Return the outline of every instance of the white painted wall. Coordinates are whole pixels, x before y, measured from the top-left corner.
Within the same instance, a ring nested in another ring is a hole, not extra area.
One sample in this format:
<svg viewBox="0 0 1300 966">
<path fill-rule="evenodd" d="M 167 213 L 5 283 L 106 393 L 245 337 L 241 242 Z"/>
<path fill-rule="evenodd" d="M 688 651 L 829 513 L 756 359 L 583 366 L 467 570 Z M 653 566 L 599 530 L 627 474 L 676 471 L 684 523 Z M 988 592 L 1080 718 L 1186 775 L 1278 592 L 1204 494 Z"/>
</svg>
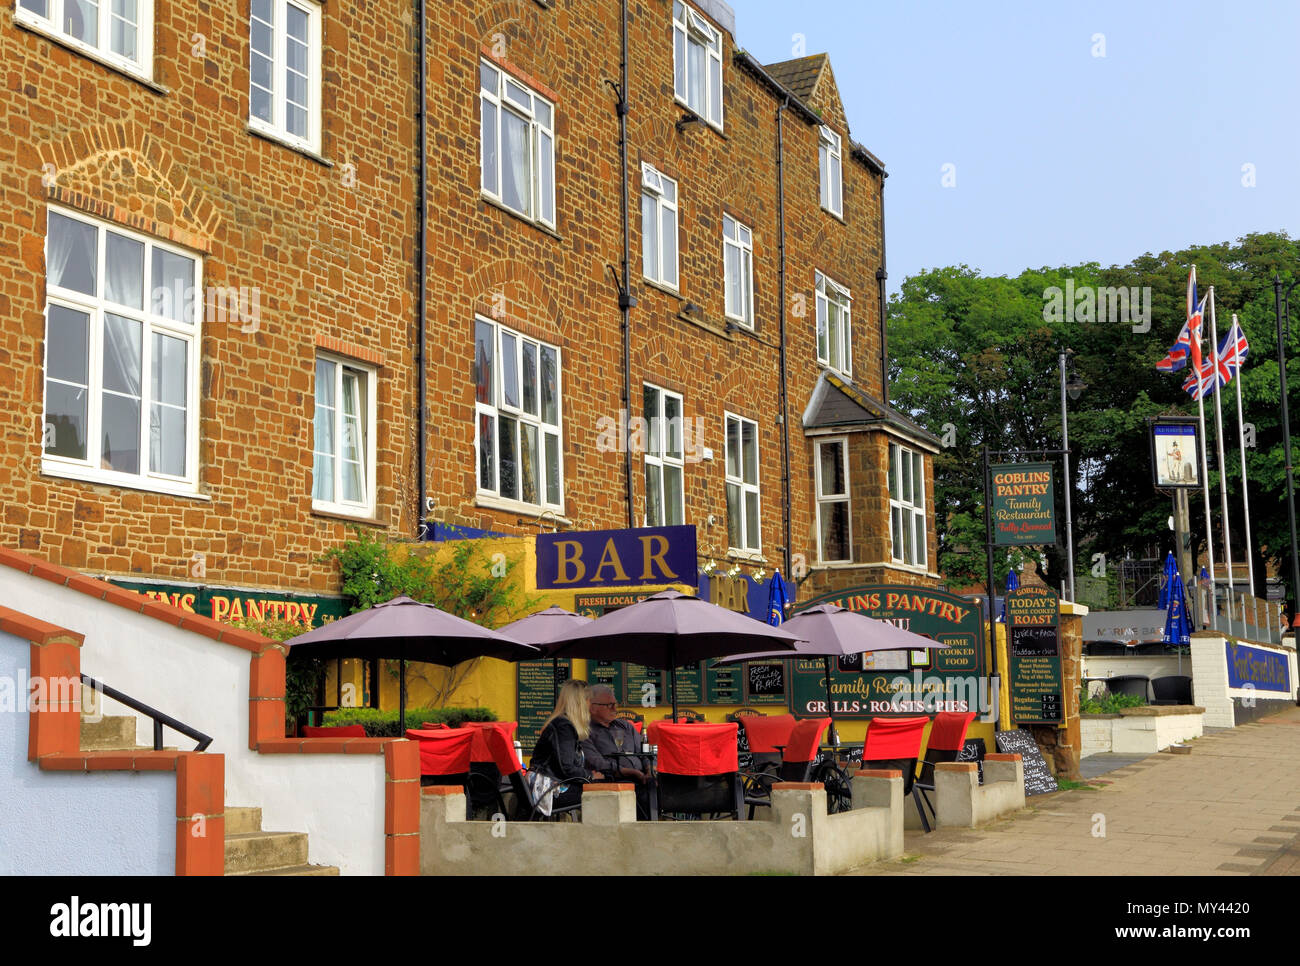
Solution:
<svg viewBox="0 0 1300 966">
<path fill-rule="evenodd" d="M 173 875 L 175 870 L 175 772 L 43 772 L 27 758 L 30 721 L 23 689 L 30 673 L 30 643 L 0 631 L 0 678 L 15 700 L 12 710 L 6 703 L 0 713 L 0 787 L 4 809 L 0 815 L 0 875 Z"/>
<path fill-rule="evenodd" d="M 248 748 L 250 653 L 6 567 L 0 566 L 0 600 L 17 602 L 20 611 L 85 635 L 80 668 L 87 674 L 215 738 L 207 751 L 224 753 L 226 805 L 262 807 L 264 830 L 309 833 L 309 863 L 338 866 L 342 874 L 384 875 L 384 765 L 382 755 L 261 755 Z M 138 743 L 152 747 L 152 721 L 141 716 L 138 723 Z M 170 729 L 164 731 L 164 745 L 190 749 L 194 743 Z M 104 714 L 130 713 L 115 702 L 104 700 Z"/>
</svg>

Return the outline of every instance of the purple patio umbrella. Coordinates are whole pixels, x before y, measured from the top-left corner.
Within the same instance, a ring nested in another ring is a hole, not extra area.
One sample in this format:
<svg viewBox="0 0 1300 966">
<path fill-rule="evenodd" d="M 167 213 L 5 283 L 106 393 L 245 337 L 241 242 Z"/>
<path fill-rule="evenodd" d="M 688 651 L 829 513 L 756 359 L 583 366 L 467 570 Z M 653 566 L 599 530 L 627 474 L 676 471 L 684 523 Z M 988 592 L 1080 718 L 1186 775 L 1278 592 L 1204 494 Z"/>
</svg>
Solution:
<svg viewBox="0 0 1300 966">
<path fill-rule="evenodd" d="M 830 685 L 830 658 L 858 655 L 870 651 L 940 649 L 950 645 L 903 630 L 890 623 L 865 616 L 833 604 L 819 604 L 804 610 L 784 622 L 783 628 L 803 639 L 795 647 L 795 654 L 772 652 L 733 655 L 716 662 L 720 664 L 762 659 L 797 657 L 822 657 L 824 662 L 828 713 L 832 720 L 831 736 L 832 744 L 838 744 L 833 717 L 833 704 Z"/>
<path fill-rule="evenodd" d="M 348 657 L 397 659 L 400 663 L 399 712 L 400 729 L 404 734 L 406 702 L 405 665 L 408 660 L 436 664 L 449 667 L 473 658 L 486 656 L 508 661 L 518 661 L 540 656 L 540 649 L 441 610 L 435 606 L 400 596 L 286 641 L 289 652 L 324 659 Z"/>
<path fill-rule="evenodd" d="M 551 651 L 551 655 L 603 660 L 618 660 L 671 671 L 672 720 L 677 718 L 675 671 L 678 667 L 756 647 L 779 648 L 777 655 L 786 656 L 795 651 L 798 635 L 725 609 L 696 597 L 669 590 L 654 594 L 642 601 L 605 614 L 585 627 L 572 631 Z"/>
<path fill-rule="evenodd" d="M 551 606 L 543 610 L 501 627 L 499 631 L 518 641 L 538 647 L 544 655 L 548 655 L 565 640 L 566 636 L 592 622 L 592 618 L 577 614 L 557 606 Z M 554 697 L 558 703 L 558 658 L 552 656 Z"/>
</svg>

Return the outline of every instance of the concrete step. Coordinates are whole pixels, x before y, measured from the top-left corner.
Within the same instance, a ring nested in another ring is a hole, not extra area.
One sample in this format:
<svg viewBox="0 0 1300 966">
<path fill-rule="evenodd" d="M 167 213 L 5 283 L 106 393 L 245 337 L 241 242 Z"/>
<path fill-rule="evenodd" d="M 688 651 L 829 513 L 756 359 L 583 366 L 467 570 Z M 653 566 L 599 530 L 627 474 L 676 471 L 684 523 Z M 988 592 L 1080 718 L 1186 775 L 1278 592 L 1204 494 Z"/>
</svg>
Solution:
<svg viewBox="0 0 1300 966">
<path fill-rule="evenodd" d="M 306 865 L 308 856 L 308 836 L 304 833 L 259 831 L 225 835 L 225 874 L 248 873 Z"/>
<path fill-rule="evenodd" d="M 226 806 L 224 814 L 225 821 L 224 826 L 226 836 L 256 832 L 261 831 L 261 809 L 257 807 L 240 807 Z"/>
<path fill-rule="evenodd" d="M 338 867 L 328 866 L 300 865 L 273 869 L 233 873 L 228 872 L 227 876 L 336 876 L 340 875 Z"/>
<path fill-rule="evenodd" d="M 89 720 L 83 715 L 80 725 L 80 749 L 84 751 L 136 750 L 136 718 L 130 715 L 122 716 L 112 716 L 106 715 L 96 720 Z"/>
</svg>

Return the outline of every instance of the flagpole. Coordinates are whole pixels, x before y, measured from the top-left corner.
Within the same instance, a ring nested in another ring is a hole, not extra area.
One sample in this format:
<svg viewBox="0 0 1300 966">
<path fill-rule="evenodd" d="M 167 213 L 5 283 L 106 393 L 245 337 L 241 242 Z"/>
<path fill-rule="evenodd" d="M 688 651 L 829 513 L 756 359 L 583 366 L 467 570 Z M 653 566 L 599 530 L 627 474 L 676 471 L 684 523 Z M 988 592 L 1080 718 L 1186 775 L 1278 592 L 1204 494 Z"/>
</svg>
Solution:
<svg viewBox="0 0 1300 966">
<path fill-rule="evenodd" d="M 1229 522 L 1225 454 L 1223 436 L 1221 393 L 1219 386 L 1219 351 L 1214 286 L 1210 286 L 1211 349 L 1213 364 L 1211 385 L 1215 396 L 1216 445 L 1220 474 L 1221 516 L 1227 572 L 1226 603 L 1228 623 L 1228 633 L 1231 634 L 1234 611 L 1234 575 Z"/>
<path fill-rule="evenodd" d="M 1236 398 L 1239 426 L 1239 443 L 1242 477 L 1242 492 L 1245 521 L 1245 529 L 1246 551 L 1251 594 L 1254 595 L 1256 586 L 1253 565 L 1252 542 L 1249 503 L 1247 471 L 1244 435 L 1244 424 L 1242 400 L 1242 382 L 1244 367 L 1238 353 Z M 1233 330 L 1234 334 L 1239 330 L 1238 316 L 1234 313 L 1233 318 Z M 1255 623 L 1258 627 L 1258 616 Z"/>
<path fill-rule="evenodd" d="M 1198 368 L 1195 377 L 1198 381 L 1197 396 L 1200 432 L 1201 469 L 1206 528 L 1207 550 L 1209 565 L 1210 591 L 1207 611 L 1210 618 L 1210 626 L 1217 631 L 1217 593 L 1215 583 L 1215 563 L 1212 524 L 1211 502 L 1208 478 L 1208 463 L 1205 415 L 1202 388 L 1199 382 L 1201 375 Z M 1200 340 L 1200 326 L 1193 336 L 1198 345 Z"/>
</svg>

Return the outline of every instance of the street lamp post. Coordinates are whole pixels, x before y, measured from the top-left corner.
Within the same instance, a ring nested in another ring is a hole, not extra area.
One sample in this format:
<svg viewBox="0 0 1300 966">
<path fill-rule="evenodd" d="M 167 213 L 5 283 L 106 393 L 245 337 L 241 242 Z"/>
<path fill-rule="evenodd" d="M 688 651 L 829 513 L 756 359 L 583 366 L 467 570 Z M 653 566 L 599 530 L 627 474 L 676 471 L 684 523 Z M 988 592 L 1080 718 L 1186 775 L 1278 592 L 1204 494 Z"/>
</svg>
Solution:
<svg viewBox="0 0 1300 966">
<path fill-rule="evenodd" d="M 1067 567 L 1069 600 L 1075 603 L 1074 549 L 1072 527 L 1072 478 L 1070 468 L 1067 402 L 1067 392 L 1071 399 L 1076 399 L 1086 386 L 1074 373 L 1072 364 L 1073 350 L 1065 349 L 1059 353 L 1059 369 L 1060 373 L 1062 426 L 1067 550 Z M 1067 383 L 1067 361 L 1071 362 L 1069 379 Z"/>
<path fill-rule="evenodd" d="M 1280 276 L 1275 275 L 1275 314 L 1276 318 L 1282 428 L 1284 445 L 1284 466 L 1286 478 L 1292 572 L 1292 614 L 1300 613 L 1300 554 L 1297 550 L 1297 532 L 1288 400 L 1284 332 L 1284 320 L 1286 320 L 1285 335 L 1289 337 L 1289 296 L 1300 280 L 1294 280 L 1284 289 Z"/>
</svg>

